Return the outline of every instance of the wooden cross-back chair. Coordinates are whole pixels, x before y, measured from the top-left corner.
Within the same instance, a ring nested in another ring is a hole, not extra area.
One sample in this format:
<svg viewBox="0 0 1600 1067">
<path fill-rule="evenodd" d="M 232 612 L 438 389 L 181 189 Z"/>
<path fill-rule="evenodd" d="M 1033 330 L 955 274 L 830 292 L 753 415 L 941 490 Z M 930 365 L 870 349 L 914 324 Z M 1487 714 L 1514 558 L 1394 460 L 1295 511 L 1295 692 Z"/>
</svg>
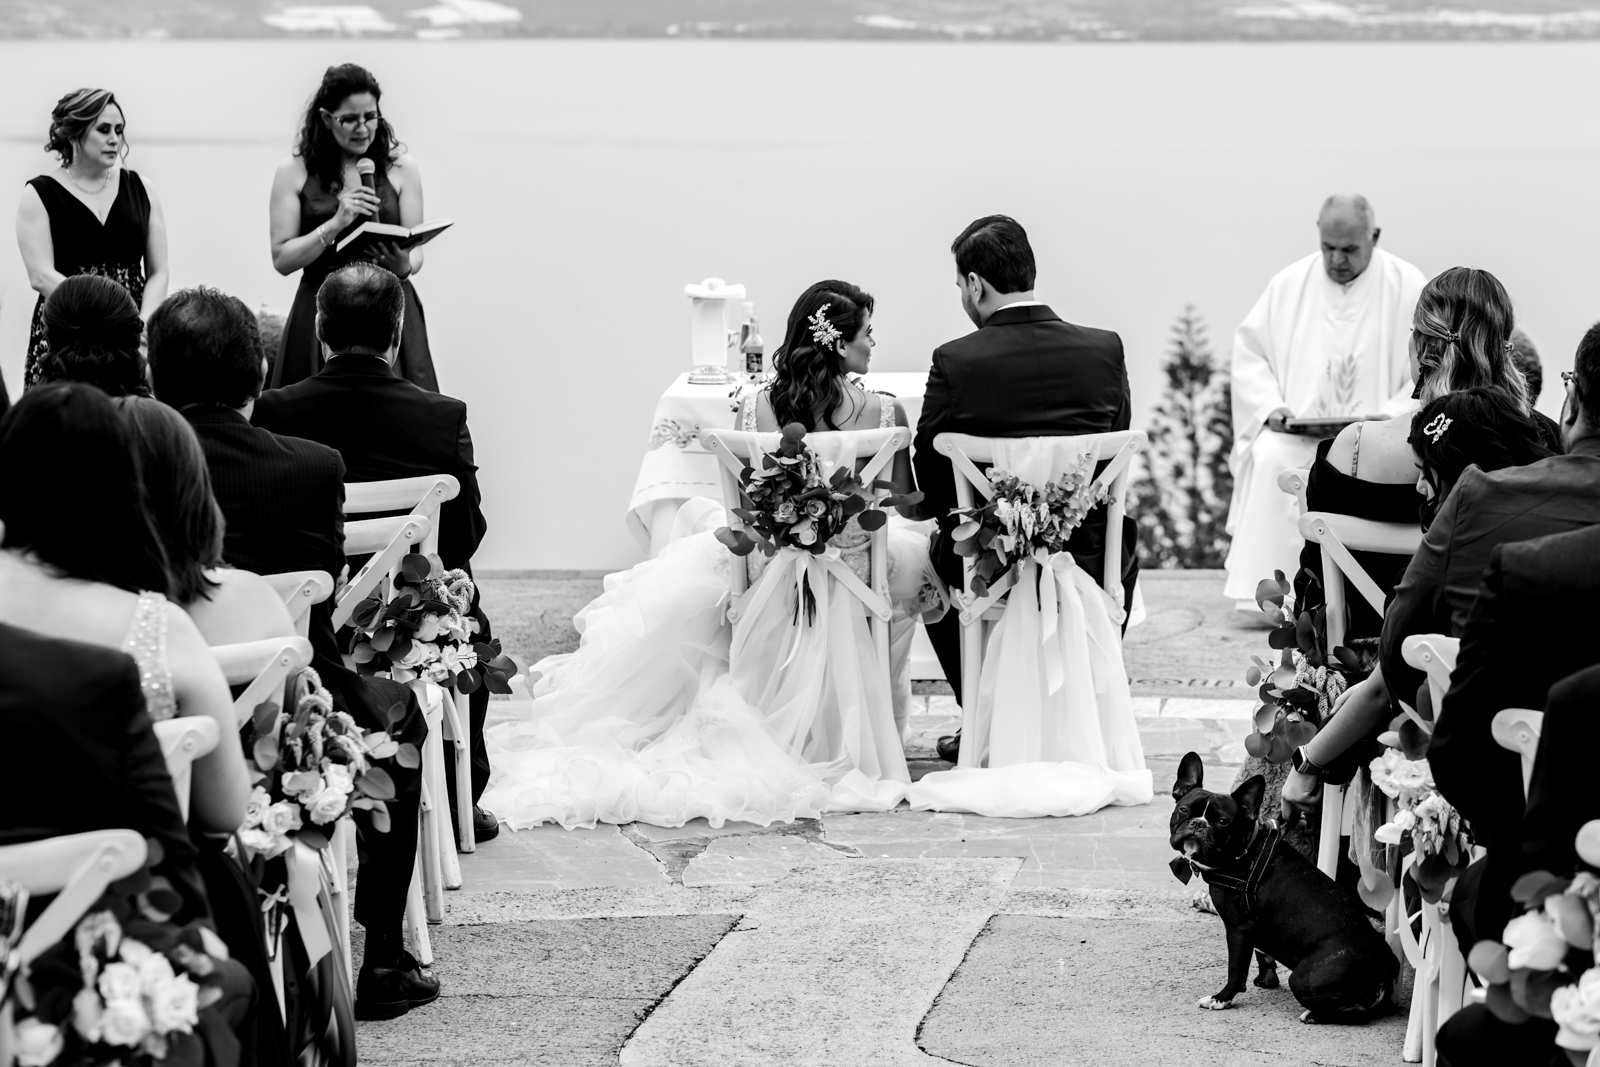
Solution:
<svg viewBox="0 0 1600 1067">
<path fill-rule="evenodd" d="M 1521 762 L 1524 800 L 1527 798 L 1542 730 L 1543 711 L 1512 708 L 1502 710 L 1495 715 L 1491 724 L 1492 737 L 1500 747 L 1518 754 Z"/>
<path fill-rule="evenodd" d="M 700 445 L 718 458 L 722 489 L 731 528 L 742 529 L 742 523 L 732 510 L 744 506 L 739 480 L 744 468 L 759 461 L 759 456 L 776 450 L 782 435 L 777 432 L 754 432 L 718 429 L 702 431 Z M 888 589 L 887 527 L 882 527 L 870 534 L 870 583 L 864 583 L 844 565 L 828 567 L 846 589 L 862 604 L 868 615 L 881 670 L 889 675 L 889 623 L 891 612 Z M 810 433 L 806 441 L 824 445 L 833 439 L 847 439 L 854 458 L 868 460 L 858 473 L 866 486 L 885 475 L 896 453 L 910 445 L 911 431 L 904 427 Z M 738 622 L 749 590 L 748 568 L 736 557 L 730 572 L 729 622 Z"/>
<path fill-rule="evenodd" d="M 186 822 L 189 814 L 193 762 L 214 750 L 219 743 L 221 732 L 215 720 L 207 717 L 191 716 L 170 718 L 153 723 L 154 731 L 162 750 L 169 776 L 172 780 L 182 816 Z"/>
<path fill-rule="evenodd" d="M 147 844 L 140 833 L 127 829 L 110 829 L 56 837 L 25 843 L 0 846 L 0 879 L 20 884 L 32 898 L 55 893 L 54 899 L 24 931 L 16 949 L 18 964 L 24 968 L 42 953 L 61 941 L 113 883 L 138 871 L 147 859 Z M 7 996 L 0 1007 L 0 1064 L 9 1066 L 13 1061 L 13 997 Z M 0 993 L 10 992 L 4 987 L 11 975 L 0 975 Z M 0 944 L 0 961 L 4 960 L 4 947 Z"/>
<path fill-rule="evenodd" d="M 1292 468 L 1282 472 L 1278 479 L 1278 488 L 1296 499 L 1298 514 L 1303 515 L 1308 511 L 1307 498 L 1307 489 L 1309 481 L 1309 470 L 1301 468 Z"/>
<path fill-rule="evenodd" d="M 1386 597 L 1382 589 L 1353 556 L 1353 552 L 1360 551 L 1409 556 L 1414 555 L 1422 540 L 1421 528 L 1413 524 L 1381 523 L 1336 513 L 1309 511 L 1301 514 L 1298 529 L 1304 538 L 1321 546 L 1326 616 L 1327 645 L 1330 651 L 1344 644 L 1349 621 L 1347 586 L 1352 586 L 1380 617 L 1384 614 Z"/>
<path fill-rule="evenodd" d="M 212 646 L 210 650 L 231 687 L 244 685 L 245 689 L 234 701 L 235 720 L 240 727 L 252 719 L 256 705 L 273 700 L 283 707 L 286 686 L 294 674 L 311 663 L 312 651 L 309 640 L 301 636 L 270 638 L 228 645 Z"/>
<path fill-rule="evenodd" d="M 326 572 L 311 570 L 262 575 L 282 598 L 300 637 L 308 636 L 311 607 L 326 601 L 334 592 L 334 578 Z"/>
<path fill-rule="evenodd" d="M 334 618 L 335 628 L 345 625 L 358 602 L 375 593 L 386 598 L 402 558 L 415 547 L 428 555 L 438 554 L 441 506 L 460 495 L 460 481 L 450 474 L 433 474 L 406 478 L 346 483 L 344 509 L 346 516 L 410 510 L 400 517 L 346 521 L 346 554 L 354 556 L 377 552 L 340 596 Z M 425 781 L 437 777 L 439 782 L 431 791 L 429 805 L 446 797 L 443 775 L 444 741 L 451 741 L 456 772 L 456 813 L 460 852 L 475 852 L 467 698 L 451 689 L 440 708 L 439 723 L 432 723 L 423 754 Z M 462 884 L 455 852 L 457 846 L 435 833 L 442 856 L 440 863 L 446 886 L 457 889 Z M 387 533 L 391 536 L 381 549 L 372 548 Z M 442 903 L 429 912 L 442 914 Z M 352 542 L 352 527 L 358 538 Z"/>
<path fill-rule="evenodd" d="M 1058 438 L 1083 444 L 1096 465 L 1105 464 L 1094 479 L 1095 492 L 1107 491 L 1105 551 L 1101 585 L 1119 608 L 1126 603 L 1122 580 L 1122 532 L 1131 460 L 1148 445 L 1145 432 L 1131 430 Z M 970 558 L 964 560 L 963 589 L 956 597 L 961 625 L 962 700 L 963 736 L 973 738 L 983 653 L 990 627 L 1000 618 L 1009 587 L 994 588 L 983 598 L 971 593 L 974 565 Z M 992 485 L 977 465 L 993 463 L 998 439 L 943 432 L 934 437 L 934 449 L 951 459 L 958 507 L 969 508 L 993 496 Z M 959 766 L 978 766 L 980 745 L 962 745 Z"/>
</svg>

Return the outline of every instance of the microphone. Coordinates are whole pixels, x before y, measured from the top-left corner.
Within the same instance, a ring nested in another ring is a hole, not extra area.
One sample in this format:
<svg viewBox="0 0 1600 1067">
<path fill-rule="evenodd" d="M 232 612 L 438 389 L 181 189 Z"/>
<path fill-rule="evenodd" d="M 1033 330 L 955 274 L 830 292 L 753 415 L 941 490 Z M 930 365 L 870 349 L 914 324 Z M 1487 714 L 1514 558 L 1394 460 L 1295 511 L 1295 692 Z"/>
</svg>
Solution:
<svg viewBox="0 0 1600 1067">
<path fill-rule="evenodd" d="M 364 157 L 356 160 L 356 170 L 360 176 L 360 180 L 363 187 L 376 195 L 375 180 L 376 165 L 370 158 Z M 374 211 L 373 218 L 377 217 Z"/>
</svg>

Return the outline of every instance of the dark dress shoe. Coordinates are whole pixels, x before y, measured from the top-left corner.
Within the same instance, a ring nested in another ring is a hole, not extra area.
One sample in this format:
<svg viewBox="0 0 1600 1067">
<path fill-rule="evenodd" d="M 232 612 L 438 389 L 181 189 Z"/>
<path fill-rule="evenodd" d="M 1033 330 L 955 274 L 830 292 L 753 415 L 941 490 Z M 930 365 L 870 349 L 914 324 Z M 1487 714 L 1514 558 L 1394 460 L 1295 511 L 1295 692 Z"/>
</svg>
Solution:
<svg viewBox="0 0 1600 1067">
<path fill-rule="evenodd" d="M 440 983 L 428 970 L 423 968 L 409 952 L 402 951 L 399 960 L 392 966 L 374 966 L 369 961 L 363 964 L 357 978 L 354 1011 L 356 1020 L 366 1021 L 394 1019 L 417 1007 L 431 1003 L 440 996 Z"/>
<path fill-rule="evenodd" d="M 940 759 L 953 764 L 959 760 L 960 740 L 960 730 L 956 734 L 940 737 L 936 743 L 936 752 Z"/>
<path fill-rule="evenodd" d="M 499 822 L 495 814 L 475 805 L 473 816 L 474 837 L 476 842 L 483 842 L 495 838 L 499 832 Z"/>
</svg>

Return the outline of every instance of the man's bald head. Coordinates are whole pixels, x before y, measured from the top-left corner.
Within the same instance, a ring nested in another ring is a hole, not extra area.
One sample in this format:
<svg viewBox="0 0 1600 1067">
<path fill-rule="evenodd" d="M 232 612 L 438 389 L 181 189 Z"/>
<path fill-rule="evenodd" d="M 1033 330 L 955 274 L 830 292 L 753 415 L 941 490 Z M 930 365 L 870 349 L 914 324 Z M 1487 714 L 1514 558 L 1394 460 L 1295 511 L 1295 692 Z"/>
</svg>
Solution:
<svg viewBox="0 0 1600 1067">
<path fill-rule="evenodd" d="M 1325 269 L 1330 279 L 1340 284 L 1348 284 L 1357 278 L 1368 266 L 1380 234 L 1374 211 L 1365 197 L 1358 194 L 1336 194 L 1325 200 L 1318 217 L 1318 226 Z"/>
</svg>

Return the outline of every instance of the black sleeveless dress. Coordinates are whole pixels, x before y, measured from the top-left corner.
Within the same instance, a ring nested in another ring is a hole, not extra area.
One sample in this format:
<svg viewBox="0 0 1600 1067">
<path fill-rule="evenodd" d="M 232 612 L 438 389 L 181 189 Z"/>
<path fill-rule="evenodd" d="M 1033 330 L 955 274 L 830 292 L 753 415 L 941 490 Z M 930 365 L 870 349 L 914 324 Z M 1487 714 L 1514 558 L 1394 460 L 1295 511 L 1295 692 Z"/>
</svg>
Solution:
<svg viewBox="0 0 1600 1067">
<path fill-rule="evenodd" d="M 1412 483 L 1378 483 L 1361 480 L 1334 467 L 1327 459 L 1333 438 L 1318 443 L 1315 461 L 1309 470 L 1307 486 L 1307 510 L 1331 512 L 1384 523 L 1417 524 L 1423 499 Z M 1293 580 L 1297 604 L 1306 609 L 1320 608 L 1326 601 L 1322 583 L 1322 555 L 1320 545 L 1307 541 L 1302 548 L 1299 571 Z M 1370 642 L 1381 634 L 1382 620 L 1361 595 L 1353 593 L 1346 598 L 1349 610 L 1346 645 L 1356 650 L 1358 642 Z M 1391 595 L 1411 557 L 1359 551 L 1351 553 L 1387 596 Z M 1356 456 L 1359 463 L 1359 441 Z"/>
<path fill-rule="evenodd" d="M 44 204 L 50 220 L 55 269 L 63 275 L 94 274 L 112 278 L 127 288 L 136 306 L 141 304 L 145 285 L 144 256 L 148 241 L 150 199 L 137 172 L 124 169 L 121 173 L 118 191 L 104 223 L 82 202 L 52 176 L 41 175 L 28 181 Z M 41 295 L 34 310 L 25 367 L 24 389 L 32 387 L 38 379 L 40 360 L 47 348 L 42 319 L 44 299 Z"/>
<path fill-rule="evenodd" d="M 338 253 L 330 246 L 319 258 L 303 269 L 292 308 L 284 325 L 280 351 L 272 369 L 270 388 L 281 388 L 317 374 L 324 364 L 321 346 L 315 335 L 316 295 L 323 281 L 333 272 L 365 256 Z M 430 353 L 423 308 L 409 279 L 401 279 L 406 301 L 401 342 L 395 368 L 397 374 L 425 389 L 438 392 L 438 384 Z M 316 175 L 309 175 L 299 194 L 302 237 L 333 218 L 339 207 L 338 194 L 328 191 Z M 380 198 L 379 222 L 401 225 L 399 197 L 384 173 L 376 176 L 376 190 Z M 359 220 L 338 235 L 331 245 L 361 224 Z"/>
</svg>

